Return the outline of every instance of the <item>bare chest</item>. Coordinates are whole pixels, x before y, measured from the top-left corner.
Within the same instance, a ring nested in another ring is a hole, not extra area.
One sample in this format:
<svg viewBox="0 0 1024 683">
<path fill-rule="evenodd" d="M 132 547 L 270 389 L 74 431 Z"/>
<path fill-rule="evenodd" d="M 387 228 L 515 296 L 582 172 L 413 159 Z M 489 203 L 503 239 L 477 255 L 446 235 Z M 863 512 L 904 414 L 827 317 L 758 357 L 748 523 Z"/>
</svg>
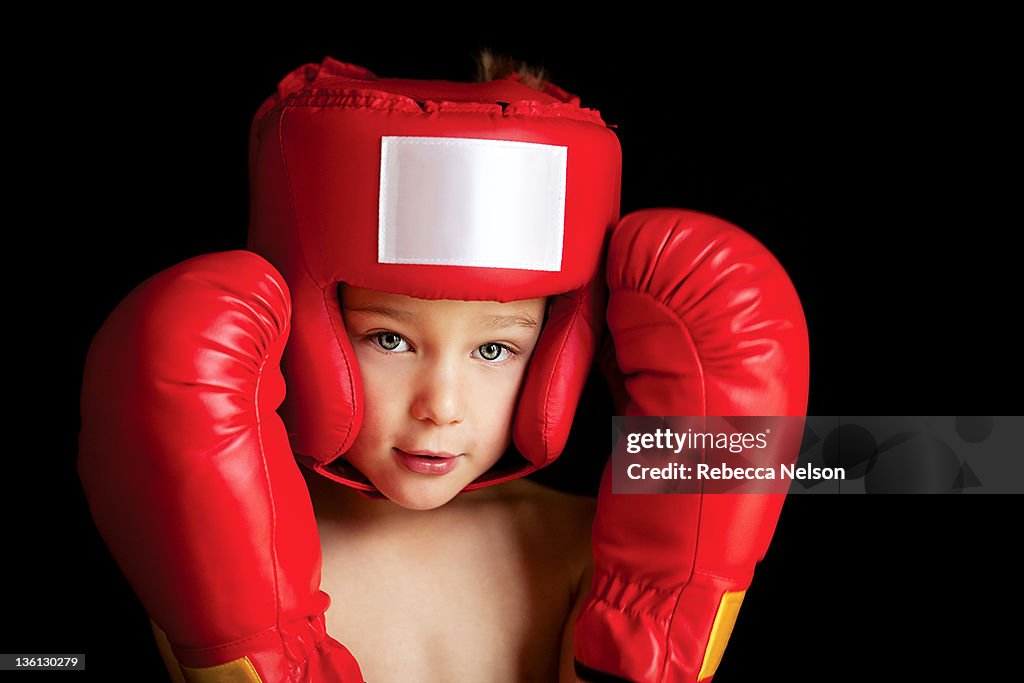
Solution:
<svg viewBox="0 0 1024 683">
<path fill-rule="evenodd" d="M 456 527 L 390 528 L 386 526 L 358 529 L 320 524 L 324 561 L 321 587 L 333 598 L 326 616 L 328 632 L 354 653 L 369 683 L 408 682 L 557 681 L 562 630 L 571 609 L 573 562 L 560 546 L 547 540 L 541 531 L 482 519 L 464 520 Z"/>
</svg>

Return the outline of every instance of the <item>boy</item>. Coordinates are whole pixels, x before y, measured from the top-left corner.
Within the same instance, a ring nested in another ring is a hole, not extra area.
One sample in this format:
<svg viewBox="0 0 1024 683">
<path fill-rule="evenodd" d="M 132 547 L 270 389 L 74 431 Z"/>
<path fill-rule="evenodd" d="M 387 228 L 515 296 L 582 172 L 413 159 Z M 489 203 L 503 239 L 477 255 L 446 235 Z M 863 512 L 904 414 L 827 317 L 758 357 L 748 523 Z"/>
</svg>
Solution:
<svg viewBox="0 0 1024 683">
<path fill-rule="evenodd" d="M 554 86 L 535 96 L 513 81 L 480 88 L 454 83 L 380 79 L 362 68 L 329 60 L 292 71 L 257 114 L 251 139 L 250 251 L 197 257 L 150 280 L 104 324 L 85 370 L 80 470 L 97 524 L 155 622 L 167 630 L 175 659 L 193 680 L 329 682 L 365 680 L 349 650 L 328 635 L 325 623 L 368 654 L 380 676 L 498 679 L 553 675 L 543 642 L 560 613 L 541 611 L 590 561 L 544 564 L 545 548 L 567 545 L 575 525 L 573 511 L 519 478 L 559 457 L 605 315 L 600 289 L 603 236 L 615 224 L 607 259 L 611 301 L 607 313 L 620 371 L 633 380 L 629 398 L 643 414 L 801 415 L 806 403 L 806 327 L 792 285 L 765 249 L 733 224 L 696 211 L 649 210 L 618 221 L 619 146 L 597 114 Z M 605 494 L 593 533 L 596 568 L 577 583 L 576 597 L 592 592 L 578 613 L 577 668 L 641 679 L 655 665 L 687 680 L 713 675 L 756 559 L 763 557 L 781 502 L 653 496 L 633 502 Z M 541 337 L 507 337 L 502 323 L 535 330 L 542 298 L 549 300 Z M 294 459 L 318 474 L 386 500 L 362 500 L 296 468 Z M 566 618 L 560 674 L 567 679 L 574 610 Z M 566 534 L 543 533 L 545 520 L 567 519 Z M 286 429 L 274 412 L 285 394 L 281 371 L 287 376 Z M 679 322 L 686 314 L 701 322 L 698 338 Z M 519 458 L 500 455 L 513 432 Z M 479 562 L 497 537 L 496 562 Z M 508 666 L 512 654 L 540 664 Z M 554 597 L 537 590 L 554 576 Z M 515 361 L 530 353 L 525 379 Z M 650 606 L 669 619 L 650 619 Z M 797 451 L 783 443 L 775 456 Z M 436 588 L 461 580 L 449 593 Z"/>
<path fill-rule="evenodd" d="M 540 299 L 507 303 L 430 301 L 344 286 L 343 311 L 363 376 L 367 418 L 348 457 L 392 502 L 375 501 L 306 471 L 324 550 L 323 588 L 333 597 L 327 616 L 328 630 L 354 652 L 368 681 L 574 681 L 572 625 L 576 610 L 589 587 L 590 531 L 596 499 L 563 494 L 522 478 L 456 496 L 464 486 L 493 465 L 511 442 L 511 421 L 522 378 L 539 335 L 545 301 Z M 498 331 L 480 320 L 486 315 L 509 316 Z M 410 455 L 408 451 L 450 452 L 440 457 Z"/>
</svg>

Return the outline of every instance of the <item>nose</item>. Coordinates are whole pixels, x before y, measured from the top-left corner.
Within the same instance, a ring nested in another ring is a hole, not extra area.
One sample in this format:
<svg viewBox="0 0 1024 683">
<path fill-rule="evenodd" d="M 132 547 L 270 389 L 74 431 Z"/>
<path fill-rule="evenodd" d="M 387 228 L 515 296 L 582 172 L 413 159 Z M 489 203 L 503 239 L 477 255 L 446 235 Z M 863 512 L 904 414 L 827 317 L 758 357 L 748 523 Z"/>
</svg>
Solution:
<svg viewBox="0 0 1024 683">
<path fill-rule="evenodd" d="M 453 362 L 435 358 L 433 362 L 425 363 L 418 377 L 411 409 L 412 415 L 418 420 L 428 420 L 440 426 L 461 423 L 464 418 L 464 410 L 466 395 L 464 382 Z"/>
</svg>

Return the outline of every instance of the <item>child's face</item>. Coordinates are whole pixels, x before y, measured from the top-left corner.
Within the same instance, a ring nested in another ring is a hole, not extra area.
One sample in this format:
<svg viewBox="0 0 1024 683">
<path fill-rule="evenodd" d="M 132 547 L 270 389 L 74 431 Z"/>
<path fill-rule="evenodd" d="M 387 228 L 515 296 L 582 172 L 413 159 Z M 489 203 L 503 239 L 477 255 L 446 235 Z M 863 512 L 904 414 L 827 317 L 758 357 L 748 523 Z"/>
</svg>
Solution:
<svg viewBox="0 0 1024 683">
<path fill-rule="evenodd" d="M 362 376 L 365 409 L 362 427 L 352 447 L 344 456 L 392 501 L 406 508 L 424 510 L 442 506 L 498 461 L 511 442 L 513 417 L 521 384 L 540 333 L 546 298 L 501 303 L 482 301 L 425 300 L 341 284 L 340 292 L 343 316 Z M 409 454 L 415 451 L 445 452 L 456 456 L 442 459 Z"/>
</svg>

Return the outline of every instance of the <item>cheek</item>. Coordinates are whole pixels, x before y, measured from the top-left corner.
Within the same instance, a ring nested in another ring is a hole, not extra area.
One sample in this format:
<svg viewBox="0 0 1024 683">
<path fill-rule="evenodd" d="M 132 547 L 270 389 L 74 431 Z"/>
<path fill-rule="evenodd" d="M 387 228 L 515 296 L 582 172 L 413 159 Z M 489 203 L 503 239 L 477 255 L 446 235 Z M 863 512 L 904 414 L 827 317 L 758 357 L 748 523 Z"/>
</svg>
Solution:
<svg viewBox="0 0 1024 683">
<path fill-rule="evenodd" d="M 354 347 L 361 383 L 363 406 L 363 419 L 357 439 L 357 443 L 364 445 L 372 440 L 387 436 L 391 430 L 389 426 L 395 419 L 393 413 L 397 410 L 402 398 L 396 388 L 404 385 L 402 380 L 395 376 L 394 365 L 380 362 L 382 355 L 374 353 L 372 349 L 362 349 Z"/>
<path fill-rule="evenodd" d="M 487 377 L 477 384 L 478 392 L 470 399 L 479 419 L 497 427 L 503 427 L 511 424 L 515 414 L 525 373 L 521 370 L 514 373 L 503 373 Z M 499 435 L 503 430 L 498 430 Z"/>
<path fill-rule="evenodd" d="M 368 402 L 372 398 L 377 398 L 375 391 L 379 393 L 382 388 L 399 386 L 401 380 L 396 372 L 397 364 L 393 362 L 388 362 L 390 358 L 368 347 L 365 342 L 353 341 L 353 347 L 365 398 Z"/>
</svg>

